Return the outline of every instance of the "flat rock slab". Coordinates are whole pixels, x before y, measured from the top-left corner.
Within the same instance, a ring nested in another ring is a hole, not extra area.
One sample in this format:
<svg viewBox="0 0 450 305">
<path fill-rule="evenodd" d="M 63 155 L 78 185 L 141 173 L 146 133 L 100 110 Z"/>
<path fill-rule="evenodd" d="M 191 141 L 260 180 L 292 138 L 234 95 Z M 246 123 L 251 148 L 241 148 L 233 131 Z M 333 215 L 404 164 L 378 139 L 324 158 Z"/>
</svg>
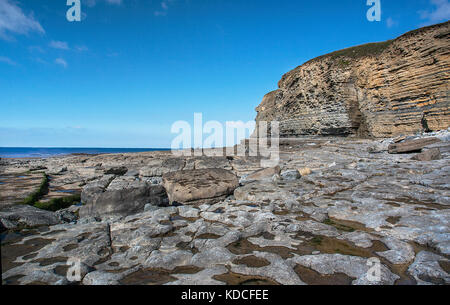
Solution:
<svg viewBox="0 0 450 305">
<path fill-rule="evenodd" d="M 189 203 L 196 203 L 201 201 L 206 202 L 231 194 L 240 185 L 237 176 L 233 173 L 227 170 L 221 169 L 202 169 L 198 170 L 179 171 L 163 175 L 163 185 L 167 192 L 170 202 Z"/>
<path fill-rule="evenodd" d="M 11 229 L 16 229 L 23 226 L 30 227 L 34 227 L 48 225 L 54 225 L 59 223 L 58 217 L 55 214 L 55 213 L 43 210 L 27 205 L 16 205 L 3 209 L 0 213 L 0 230 Z"/>
<path fill-rule="evenodd" d="M 425 147 L 427 146 L 441 141 L 440 139 L 433 137 L 429 137 L 431 138 L 426 138 L 408 141 L 403 142 L 389 145 L 388 150 L 389 154 L 405 153 L 419 151 Z"/>
</svg>

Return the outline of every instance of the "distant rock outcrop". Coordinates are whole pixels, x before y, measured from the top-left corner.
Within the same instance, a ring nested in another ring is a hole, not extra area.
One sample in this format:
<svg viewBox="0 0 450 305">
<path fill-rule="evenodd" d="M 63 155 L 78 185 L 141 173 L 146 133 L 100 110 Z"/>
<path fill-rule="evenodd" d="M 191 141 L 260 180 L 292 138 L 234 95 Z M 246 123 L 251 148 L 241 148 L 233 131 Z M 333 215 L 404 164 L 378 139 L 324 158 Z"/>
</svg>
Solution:
<svg viewBox="0 0 450 305">
<path fill-rule="evenodd" d="M 295 137 L 305 135 L 356 135 L 376 137 L 389 137 L 401 134 L 447 129 L 450 124 L 450 105 L 449 90 L 450 68 L 450 21 L 410 32 L 390 41 L 368 44 L 342 50 L 316 58 L 285 74 L 280 81 L 278 90 L 268 93 L 257 108 L 257 122 L 279 120 L 281 137 Z"/>
</svg>

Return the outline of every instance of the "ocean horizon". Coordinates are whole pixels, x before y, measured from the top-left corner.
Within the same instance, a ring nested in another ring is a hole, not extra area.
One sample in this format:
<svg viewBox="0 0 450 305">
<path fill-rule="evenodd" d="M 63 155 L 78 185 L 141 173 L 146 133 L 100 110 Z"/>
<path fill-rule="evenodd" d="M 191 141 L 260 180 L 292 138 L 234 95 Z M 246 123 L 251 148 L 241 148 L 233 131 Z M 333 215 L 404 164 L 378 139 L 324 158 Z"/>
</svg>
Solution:
<svg viewBox="0 0 450 305">
<path fill-rule="evenodd" d="M 141 152 L 162 151 L 166 151 L 171 150 L 166 148 L 89 148 L 67 147 L 0 147 L 0 158 L 47 158 L 57 156 L 61 156 L 75 154 L 87 154 L 91 155 L 96 154 L 123 153 L 136 153 Z"/>
</svg>

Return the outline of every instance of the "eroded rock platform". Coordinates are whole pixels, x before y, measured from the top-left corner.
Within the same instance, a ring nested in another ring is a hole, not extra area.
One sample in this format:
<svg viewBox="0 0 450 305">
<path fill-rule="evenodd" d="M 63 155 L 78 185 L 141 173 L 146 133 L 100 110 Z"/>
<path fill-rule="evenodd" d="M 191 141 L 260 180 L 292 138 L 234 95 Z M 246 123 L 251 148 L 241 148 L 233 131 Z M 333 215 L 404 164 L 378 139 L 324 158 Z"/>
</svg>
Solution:
<svg viewBox="0 0 450 305">
<path fill-rule="evenodd" d="M 2 284 L 69 284 L 67 261 L 75 259 L 80 261 L 80 284 L 295 284 L 450 284 L 450 278 L 450 184 L 449 143 L 444 133 L 435 135 L 443 139 L 439 144 L 442 159 L 429 161 L 411 160 L 416 154 L 388 154 L 387 149 L 392 140 L 381 141 L 327 138 L 306 138 L 281 149 L 279 168 L 272 170 L 273 176 L 263 179 L 244 179 L 261 168 L 257 157 L 197 157 L 175 158 L 168 152 L 91 156 L 74 156 L 35 160 L 2 160 L 1 171 L 3 177 L 23 172 L 52 171 L 50 186 L 82 189 L 97 184 L 103 187 L 125 181 L 151 186 L 162 186 L 162 176 L 179 171 L 218 169 L 227 170 L 243 181 L 230 196 L 226 187 L 225 198 L 215 202 L 170 205 L 168 201 L 135 205 L 129 215 L 101 215 L 82 217 L 57 224 L 6 231 L 2 234 Z M 371 282 L 367 276 L 373 257 L 381 262 L 379 281 Z M 64 166 L 65 170 L 54 173 L 58 166 Z M 114 172 L 110 168 L 122 168 Z M 170 174 L 172 180 L 178 174 Z"/>
</svg>

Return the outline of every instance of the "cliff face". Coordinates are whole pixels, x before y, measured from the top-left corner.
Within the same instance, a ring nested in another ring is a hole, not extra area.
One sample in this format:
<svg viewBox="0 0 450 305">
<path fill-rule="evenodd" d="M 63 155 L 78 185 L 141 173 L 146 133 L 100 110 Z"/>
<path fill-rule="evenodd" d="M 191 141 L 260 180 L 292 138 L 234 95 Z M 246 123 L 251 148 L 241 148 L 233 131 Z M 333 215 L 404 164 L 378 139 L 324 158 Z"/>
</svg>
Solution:
<svg viewBox="0 0 450 305">
<path fill-rule="evenodd" d="M 394 40 L 360 46 L 339 51 L 316 58 L 300 66 L 284 75 L 278 84 L 279 89 L 267 94 L 256 110 L 258 114 L 256 121 L 280 121 L 280 132 L 282 137 L 294 137 L 304 135 L 349 135 L 354 134 L 362 136 L 385 137 L 413 133 L 424 130 L 440 130 L 450 127 L 450 105 L 449 90 L 450 68 L 450 21 L 407 33 Z"/>
</svg>

